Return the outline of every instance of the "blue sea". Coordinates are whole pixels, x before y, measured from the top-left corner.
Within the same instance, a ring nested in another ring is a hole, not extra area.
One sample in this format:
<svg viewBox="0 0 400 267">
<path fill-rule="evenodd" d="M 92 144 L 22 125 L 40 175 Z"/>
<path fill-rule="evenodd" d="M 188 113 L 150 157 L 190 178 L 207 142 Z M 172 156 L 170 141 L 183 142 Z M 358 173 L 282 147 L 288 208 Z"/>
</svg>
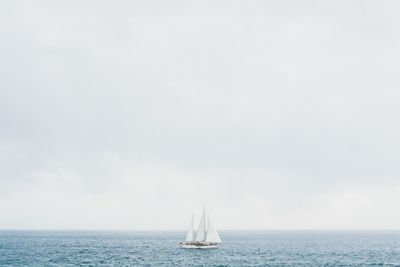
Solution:
<svg viewBox="0 0 400 267">
<path fill-rule="evenodd" d="M 121 232 L 67 231 L 0 231 L 0 266 L 400 266 L 400 231 L 276 231 L 254 232 L 222 232 L 221 236 L 224 242 L 221 248 L 208 250 L 182 249 L 176 245 L 184 238 L 184 232 Z"/>
</svg>

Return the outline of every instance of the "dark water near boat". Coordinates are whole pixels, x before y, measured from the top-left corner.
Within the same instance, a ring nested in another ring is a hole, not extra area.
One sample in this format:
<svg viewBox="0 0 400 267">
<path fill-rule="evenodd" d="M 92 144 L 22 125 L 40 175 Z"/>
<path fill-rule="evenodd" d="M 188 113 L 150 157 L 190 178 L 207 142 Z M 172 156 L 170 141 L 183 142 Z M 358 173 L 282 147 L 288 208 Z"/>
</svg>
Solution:
<svg viewBox="0 0 400 267">
<path fill-rule="evenodd" d="M 221 236 L 224 242 L 222 248 L 210 250 L 195 250 L 181 249 L 176 246 L 183 237 L 185 233 L 169 232 L 84 232 L 24 231 L 0 231 L 0 266 L 400 266 L 400 231 L 279 231 L 257 232 L 222 232 Z"/>
</svg>

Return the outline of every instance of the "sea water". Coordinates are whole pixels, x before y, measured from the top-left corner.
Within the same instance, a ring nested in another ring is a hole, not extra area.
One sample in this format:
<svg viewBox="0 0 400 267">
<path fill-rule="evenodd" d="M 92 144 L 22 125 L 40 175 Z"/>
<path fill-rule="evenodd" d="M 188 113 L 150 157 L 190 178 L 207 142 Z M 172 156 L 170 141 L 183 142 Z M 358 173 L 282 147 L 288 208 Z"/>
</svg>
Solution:
<svg viewBox="0 0 400 267">
<path fill-rule="evenodd" d="M 254 232 L 221 232 L 221 236 L 224 242 L 219 249 L 202 250 L 198 249 L 183 249 L 178 247 L 178 243 L 184 238 L 185 232 L 127 232 L 41 231 L 0 231 L 0 266 L 400 266 L 400 231 L 276 231 Z"/>
</svg>

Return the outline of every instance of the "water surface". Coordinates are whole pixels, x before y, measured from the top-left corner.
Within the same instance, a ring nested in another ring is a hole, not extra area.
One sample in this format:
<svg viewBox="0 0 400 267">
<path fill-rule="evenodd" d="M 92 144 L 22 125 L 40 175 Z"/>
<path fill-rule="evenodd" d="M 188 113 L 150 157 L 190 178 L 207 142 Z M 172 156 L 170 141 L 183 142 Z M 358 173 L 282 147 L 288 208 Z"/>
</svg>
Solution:
<svg viewBox="0 0 400 267">
<path fill-rule="evenodd" d="M 58 231 L 0 231 L 0 266 L 400 266 L 400 231 L 277 231 L 255 232 L 222 232 L 221 236 L 224 242 L 222 248 L 211 250 L 196 250 L 180 249 L 177 245 L 183 238 L 185 233 L 171 232 L 112 232 Z"/>
</svg>

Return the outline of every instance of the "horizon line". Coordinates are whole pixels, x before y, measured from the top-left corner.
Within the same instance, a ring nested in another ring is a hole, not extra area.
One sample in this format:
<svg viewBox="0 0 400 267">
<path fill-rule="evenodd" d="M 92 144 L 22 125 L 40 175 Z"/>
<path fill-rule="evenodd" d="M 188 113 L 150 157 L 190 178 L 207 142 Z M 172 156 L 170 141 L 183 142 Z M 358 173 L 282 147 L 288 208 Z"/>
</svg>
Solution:
<svg viewBox="0 0 400 267">
<path fill-rule="evenodd" d="M 47 228 L 49 229 L 41 228 L 0 228 L 0 231 L 58 231 L 71 232 L 75 231 L 80 232 L 138 232 L 186 232 L 186 229 L 89 229 L 79 228 L 73 229 L 63 228 Z M 218 229 L 218 231 L 225 232 L 260 232 L 297 231 L 400 231 L 400 228 L 292 228 L 288 229 Z"/>
</svg>

